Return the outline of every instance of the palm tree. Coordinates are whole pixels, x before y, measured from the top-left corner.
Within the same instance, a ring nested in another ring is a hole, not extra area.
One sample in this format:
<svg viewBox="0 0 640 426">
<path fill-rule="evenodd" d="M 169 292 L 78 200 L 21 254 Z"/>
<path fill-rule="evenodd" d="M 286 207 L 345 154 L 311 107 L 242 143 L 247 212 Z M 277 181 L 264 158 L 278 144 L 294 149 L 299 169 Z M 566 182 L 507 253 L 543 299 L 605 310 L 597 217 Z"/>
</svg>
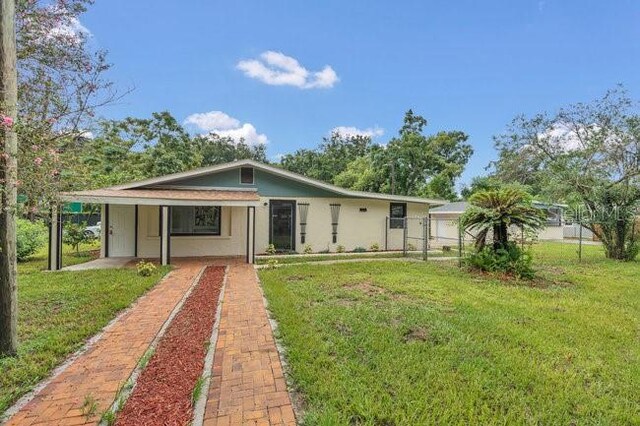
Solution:
<svg viewBox="0 0 640 426">
<path fill-rule="evenodd" d="M 533 207 L 531 196 L 522 188 L 515 186 L 507 186 L 497 189 L 480 191 L 472 195 L 469 199 L 470 205 L 460 219 L 460 224 L 465 231 L 476 231 L 476 248 L 479 250 L 485 247 L 487 238 L 491 231 L 493 236 L 493 249 L 506 248 L 509 242 L 508 229 L 513 226 L 525 231 L 537 231 L 543 228 L 546 221 L 546 216 L 544 210 Z"/>
</svg>

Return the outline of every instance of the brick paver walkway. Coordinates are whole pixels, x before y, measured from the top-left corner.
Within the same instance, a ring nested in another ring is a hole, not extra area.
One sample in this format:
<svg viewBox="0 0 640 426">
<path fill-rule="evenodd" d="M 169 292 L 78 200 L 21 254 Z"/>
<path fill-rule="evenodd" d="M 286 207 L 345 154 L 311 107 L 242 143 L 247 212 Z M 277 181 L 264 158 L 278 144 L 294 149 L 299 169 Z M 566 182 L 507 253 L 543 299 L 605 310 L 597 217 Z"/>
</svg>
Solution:
<svg viewBox="0 0 640 426">
<path fill-rule="evenodd" d="M 258 425 L 295 425 L 295 419 L 282 368 L 253 266 L 245 264 L 237 264 L 230 267 L 225 292 L 208 398 L 205 414 L 205 425 L 251 424 Z"/>
<path fill-rule="evenodd" d="M 101 413 L 111 405 L 118 389 L 125 382 L 169 315 L 188 289 L 204 264 L 202 260 L 185 260 L 178 263 L 178 268 L 174 270 L 135 304 L 128 312 L 109 328 L 89 350 L 81 355 L 8 421 L 7 425 L 53 424 L 64 425 L 95 424 Z M 88 396 L 94 399 L 97 405 L 94 416 L 85 416 L 82 406 Z"/>
</svg>

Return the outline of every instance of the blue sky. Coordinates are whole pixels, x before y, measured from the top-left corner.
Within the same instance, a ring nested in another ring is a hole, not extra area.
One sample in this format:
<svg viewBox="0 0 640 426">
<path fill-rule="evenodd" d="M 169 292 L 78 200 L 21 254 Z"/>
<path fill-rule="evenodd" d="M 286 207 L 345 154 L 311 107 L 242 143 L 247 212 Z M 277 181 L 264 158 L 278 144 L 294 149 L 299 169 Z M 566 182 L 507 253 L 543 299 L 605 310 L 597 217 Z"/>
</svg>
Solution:
<svg viewBox="0 0 640 426">
<path fill-rule="evenodd" d="M 515 115 L 555 110 L 559 106 L 595 98 L 621 82 L 635 98 L 640 97 L 640 2 L 631 0 L 609 1 L 570 0 L 462 1 L 235 1 L 98 0 L 81 19 L 98 46 L 108 50 L 113 67 L 109 76 L 121 90 L 135 89 L 120 102 L 101 111 L 105 117 L 146 116 L 155 111 L 168 110 L 181 121 L 189 119 L 191 131 L 214 128 L 232 135 L 244 135 L 257 143 L 267 141 L 270 156 L 316 146 L 333 128 L 344 126 L 374 133 L 376 142 L 385 142 L 396 134 L 408 107 L 430 120 L 427 132 L 459 129 L 469 134 L 475 153 L 461 181 L 484 173 L 484 168 L 495 156 L 491 136 L 500 133 Z"/>
</svg>

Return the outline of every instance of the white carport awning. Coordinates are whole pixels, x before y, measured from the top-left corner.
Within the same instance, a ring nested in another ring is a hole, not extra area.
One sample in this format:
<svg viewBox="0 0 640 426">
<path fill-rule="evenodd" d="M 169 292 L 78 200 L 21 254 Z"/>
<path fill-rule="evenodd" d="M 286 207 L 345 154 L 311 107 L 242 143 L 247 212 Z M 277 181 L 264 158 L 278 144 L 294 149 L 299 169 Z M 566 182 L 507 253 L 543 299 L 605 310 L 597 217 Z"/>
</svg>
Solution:
<svg viewBox="0 0 640 426">
<path fill-rule="evenodd" d="M 223 206 L 257 206 L 259 202 L 259 194 L 253 190 L 227 190 L 161 189 L 99 189 L 91 190 L 61 193 L 61 201 L 103 204 L 146 205 L 182 206 L 186 205 L 193 206 L 206 206 L 210 205 Z"/>
</svg>

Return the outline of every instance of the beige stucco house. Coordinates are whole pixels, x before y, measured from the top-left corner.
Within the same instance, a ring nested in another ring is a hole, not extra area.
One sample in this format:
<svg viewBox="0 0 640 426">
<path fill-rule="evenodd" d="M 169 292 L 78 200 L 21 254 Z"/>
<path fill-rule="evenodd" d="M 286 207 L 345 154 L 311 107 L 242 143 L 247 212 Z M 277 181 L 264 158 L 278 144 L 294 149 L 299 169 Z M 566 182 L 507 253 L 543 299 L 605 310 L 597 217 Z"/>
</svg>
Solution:
<svg viewBox="0 0 640 426">
<path fill-rule="evenodd" d="M 406 221 L 407 217 L 426 218 L 431 206 L 443 205 L 446 201 L 414 197 L 352 191 L 286 171 L 280 168 L 249 160 L 243 160 L 102 189 L 64 193 L 62 201 L 102 204 L 102 257 L 160 258 L 162 264 L 169 264 L 172 257 L 215 256 L 243 256 L 249 264 L 272 243 L 278 251 L 301 253 L 307 245 L 315 252 L 325 251 L 334 252 L 340 246 L 347 251 L 376 245 L 382 250 L 401 250 L 407 233 L 420 235 L 423 221 Z M 58 214 L 53 214 L 50 241 L 50 269 L 59 269 L 61 265 L 61 226 Z"/>
</svg>

